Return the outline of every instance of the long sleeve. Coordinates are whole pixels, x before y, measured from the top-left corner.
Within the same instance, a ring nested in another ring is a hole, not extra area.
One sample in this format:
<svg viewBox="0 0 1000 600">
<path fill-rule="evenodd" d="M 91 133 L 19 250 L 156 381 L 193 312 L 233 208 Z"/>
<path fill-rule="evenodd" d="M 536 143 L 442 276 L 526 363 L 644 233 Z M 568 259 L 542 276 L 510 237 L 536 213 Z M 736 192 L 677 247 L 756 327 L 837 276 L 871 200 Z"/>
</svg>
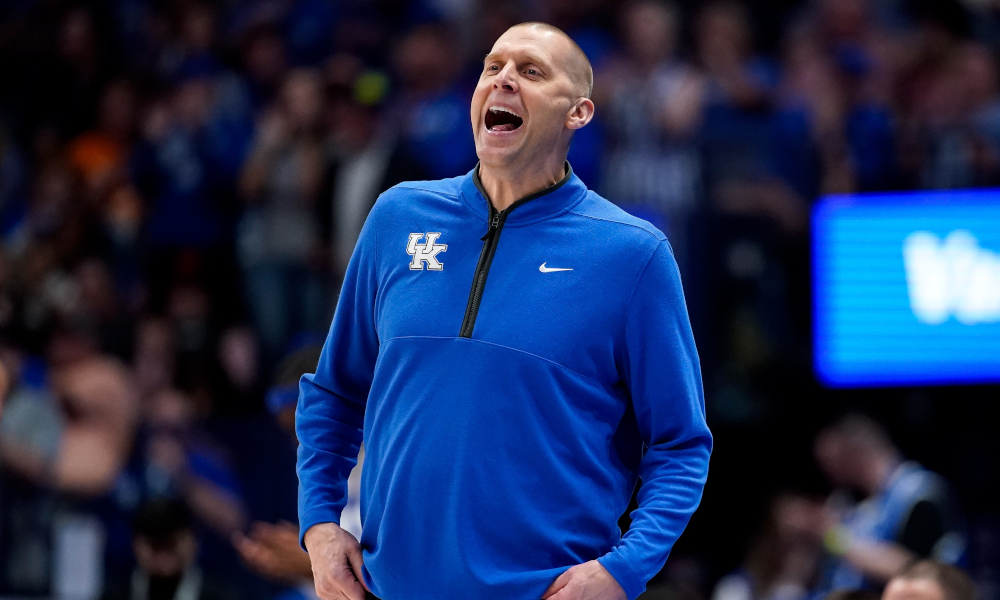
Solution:
<svg viewBox="0 0 1000 600">
<path fill-rule="evenodd" d="M 700 502 L 707 475 L 712 439 L 706 424 L 702 384 L 698 356 L 691 330 L 677 266 L 667 241 L 662 241 L 651 256 L 635 287 L 627 309 L 620 368 L 631 395 L 640 433 L 646 449 L 640 464 L 641 486 L 630 529 L 615 548 L 598 560 L 623 587 L 629 599 L 633 599 L 645 589 L 647 583 L 663 566 L 671 549 Z"/>
<path fill-rule="evenodd" d="M 363 228 L 347 269 L 335 315 L 315 373 L 304 375 L 300 381 L 296 418 L 296 431 L 299 442 L 297 465 L 299 481 L 299 519 L 301 544 L 307 530 L 314 525 L 327 522 L 339 523 L 341 513 L 347 501 L 347 482 L 350 471 L 355 466 L 363 436 L 364 415 L 379 350 L 379 338 L 376 330 L 375 311 L 377 288 L 377 236 L 374 209 Z"/>
</svg>

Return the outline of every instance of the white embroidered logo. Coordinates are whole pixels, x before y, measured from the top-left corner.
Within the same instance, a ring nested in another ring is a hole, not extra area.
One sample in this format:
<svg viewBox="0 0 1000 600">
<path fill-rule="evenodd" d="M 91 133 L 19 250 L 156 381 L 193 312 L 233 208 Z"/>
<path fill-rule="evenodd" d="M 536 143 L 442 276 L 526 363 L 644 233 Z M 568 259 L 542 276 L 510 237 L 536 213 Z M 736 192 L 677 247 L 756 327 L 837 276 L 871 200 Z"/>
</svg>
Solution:
<svg viewBox="0 0 1000 600">
<path fill-rule="evenodd" d="M 567 271 L 574 270 L 571 268 L 553 268 L 547 267 L 547 260 L 539 267 L 539 271 L 543 273 L 555 272 L 562 271 Z"/>
<path fill-rule="evenodd" d="M 428 232 L 426 235 L 426 241 L 422 244 L 417 243 L 426 234 L 420 233 L 410 233 L 406 249 L 407 253 L 413 257 L 408 268 L 412 270 L 423 270 L 425 261 L 427 264 L 427 269 L 432 270 L 439 271 L 443 270 L 443 264 L 437 260 L 436 255 L 447 250 L 447 244 L 439 244 L 435 243 L 442 233 L 439 232 Z"/>
</svg>

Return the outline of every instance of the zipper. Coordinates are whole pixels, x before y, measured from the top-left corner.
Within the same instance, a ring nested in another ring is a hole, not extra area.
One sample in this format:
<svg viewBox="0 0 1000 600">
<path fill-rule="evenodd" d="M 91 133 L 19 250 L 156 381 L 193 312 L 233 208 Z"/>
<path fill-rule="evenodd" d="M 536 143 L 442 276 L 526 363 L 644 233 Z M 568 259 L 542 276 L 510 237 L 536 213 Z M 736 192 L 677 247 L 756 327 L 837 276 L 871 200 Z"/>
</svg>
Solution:
<svg viewBox="0 0 1000 600">
<path fill-rule="evenodd" d="M 481 239 L 484 243 L 477 265 L 459 337 L 471 338 L 477 317 L 485 285 L 490 267 L 493 260 L 502 230 L 507 217 L 512 210 L 529 201 L 557 190 L 571 178 L 572 170 L 567 161 L 565 174 L 561 180 L 550 187 L 521 198 L 503 210 L 498 212 L 493 206 L 486 191 L 479 180 L 479 165 L 475 168 L 474 181 L 476 186 L 486 201 L 489 210 L 488 229 Z"/>
<path fill-rule="evenodd" d="M 501 231 L 507 215 L 508 209 L 497 212 L 491 203 L 489 207 L 490 217 L 488 230 L 481 239 L 484 243 L 476 268 L 472 286 L 460 332 L 460 337 L 471 338 L 478 312 L 489 269 L 496 251 Z"/>
</svg>

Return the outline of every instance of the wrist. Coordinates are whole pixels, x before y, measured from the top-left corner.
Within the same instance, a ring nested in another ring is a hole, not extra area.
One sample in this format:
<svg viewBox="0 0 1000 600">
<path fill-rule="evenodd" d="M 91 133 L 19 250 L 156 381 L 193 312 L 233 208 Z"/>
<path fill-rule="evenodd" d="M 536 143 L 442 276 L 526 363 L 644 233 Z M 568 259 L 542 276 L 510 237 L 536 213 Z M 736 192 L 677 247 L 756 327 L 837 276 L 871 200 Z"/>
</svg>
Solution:
<svg viewBox="0 0 1000 600">
<path fill-rule="evenodd" d="M 646 582 L 637 576 L 620 553 L 613 550 L 603 556 L 598 558 L 597 561 L 611 576 L 623 591 L 626 598 L 629 599 L 635 598 L 645 591 L 646 586 Z"/>
<path fill-rule="evenodd" d="M 303 544 L 307 552 L 311 541 L 315 543 L 315 540 L 331 530 L 331 527 L 340 527 L 334 522 L 324 522 L 320 523 L 317 523 L 309 527 L 305 532 L 302 538 Z"/>
</svg>

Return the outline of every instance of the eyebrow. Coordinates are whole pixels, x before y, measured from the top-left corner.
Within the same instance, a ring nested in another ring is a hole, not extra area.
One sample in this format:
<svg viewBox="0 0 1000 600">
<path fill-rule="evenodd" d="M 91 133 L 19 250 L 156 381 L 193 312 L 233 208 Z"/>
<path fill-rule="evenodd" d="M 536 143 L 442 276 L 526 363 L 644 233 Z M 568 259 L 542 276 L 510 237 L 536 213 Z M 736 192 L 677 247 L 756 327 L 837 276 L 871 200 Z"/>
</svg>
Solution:
<svg viewBox="0 0 1000 600">
<path fill-rule="evenodd" d="M 549 68 L 549 63 L 534 55 L 528 55 L 526 56 L 529 62 L 537 65 L 542 67 Z"/>
<path fill-rule="evenodd" d="M 539 67 L 549 68 L 550 64 L 535 55 L 525 54 L 526 62 L 538 65 Z M 500 58 L 500 54 L 494 53 L 490 53 L 484 57 L 484 64 Z"/>
</svg>

